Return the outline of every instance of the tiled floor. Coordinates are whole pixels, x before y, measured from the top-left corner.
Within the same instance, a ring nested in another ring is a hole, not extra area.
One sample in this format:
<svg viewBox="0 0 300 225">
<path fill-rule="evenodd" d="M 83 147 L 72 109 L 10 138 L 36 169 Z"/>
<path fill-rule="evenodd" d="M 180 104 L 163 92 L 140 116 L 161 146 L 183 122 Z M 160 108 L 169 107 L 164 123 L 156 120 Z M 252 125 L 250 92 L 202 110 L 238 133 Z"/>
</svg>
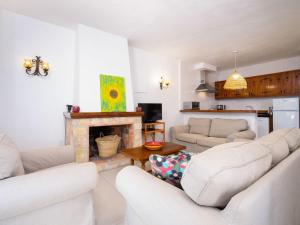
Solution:
<svg viewBox="0 0 300 225">
<path fill-rule="evenodd" d="M 124 167 L 117 168 L 101 172 L 99 172 L 99 176 L 98 185 L 94 192 L 95 206 L 95 210 L 97 221 L 97 225 L 122 225 L 124 220 L 125 210 L 126 206 L 125 201 L 121 195 L 117 190 L 115 186 L 115 181 L 117 173 Z"/>
</svg>

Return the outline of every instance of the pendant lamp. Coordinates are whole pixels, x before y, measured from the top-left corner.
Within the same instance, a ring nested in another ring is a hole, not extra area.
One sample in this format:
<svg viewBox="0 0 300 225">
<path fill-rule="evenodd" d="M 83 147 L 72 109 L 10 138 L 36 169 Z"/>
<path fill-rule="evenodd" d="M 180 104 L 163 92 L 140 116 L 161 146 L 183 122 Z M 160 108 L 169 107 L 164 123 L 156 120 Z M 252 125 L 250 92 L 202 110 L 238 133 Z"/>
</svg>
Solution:
<svg viewBox="0 0 300 225">
<path fill-rule="evenodd" d="M 247 89 L 247 82 L 244 77 L 237 72 L 236 64 L 238 51 L 233 51 L 233 52 L 235 55 L 235 67 L 232 74 L 228 76 L 228 77 L 225 83 L 223 88 L 228 90 L 232 90 Z"/>
</svg>

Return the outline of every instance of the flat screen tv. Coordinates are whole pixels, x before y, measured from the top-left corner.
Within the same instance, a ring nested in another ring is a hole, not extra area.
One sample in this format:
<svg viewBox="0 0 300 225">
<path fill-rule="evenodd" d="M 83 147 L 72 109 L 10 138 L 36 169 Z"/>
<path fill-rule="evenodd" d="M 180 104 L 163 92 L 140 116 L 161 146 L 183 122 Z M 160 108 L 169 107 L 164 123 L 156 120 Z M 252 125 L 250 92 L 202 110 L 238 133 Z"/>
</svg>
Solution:
<svg viewBox="0 0 300 225">
<path fill-rule="evenodd" d="M 138 107 L 142 107 L 141 108 L 144 113 L 143 119 L 143 123 L 148 123 L 155 122 L 158 120 L 162 120 L 162 104 L 160 103 L 138 103 Z"/>
</svg>

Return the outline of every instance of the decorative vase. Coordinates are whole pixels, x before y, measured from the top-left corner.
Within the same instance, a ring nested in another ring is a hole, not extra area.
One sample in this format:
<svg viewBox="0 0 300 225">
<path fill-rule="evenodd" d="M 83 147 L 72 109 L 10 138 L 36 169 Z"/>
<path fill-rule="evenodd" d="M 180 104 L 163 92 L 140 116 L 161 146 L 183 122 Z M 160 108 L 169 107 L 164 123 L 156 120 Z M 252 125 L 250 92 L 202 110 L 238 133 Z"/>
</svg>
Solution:
<svg viewBox="0 0 300 225">
<path fill-rule="evenodd" d="M 80 107 L 78 106 L 73 106 L 72 108 L 72 112 L 75 113 L 79 113 L 80 111 Z"/>
</svg>

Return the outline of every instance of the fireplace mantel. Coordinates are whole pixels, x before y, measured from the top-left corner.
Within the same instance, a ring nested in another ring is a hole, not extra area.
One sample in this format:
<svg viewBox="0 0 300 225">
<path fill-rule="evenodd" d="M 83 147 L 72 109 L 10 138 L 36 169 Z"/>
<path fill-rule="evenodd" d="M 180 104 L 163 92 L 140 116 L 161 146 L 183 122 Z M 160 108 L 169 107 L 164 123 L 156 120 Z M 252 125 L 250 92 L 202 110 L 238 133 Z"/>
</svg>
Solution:
<svg viewBox="0 0 300 225">
<path fill-rule="evenodd" d="M 142 112 L 81 112 L 79 113 L 64 113 L 64 116 L 69 119 L 77 119 L 94 118 L 101 118 L 120 117 L 141 117 L 145 114 Z"/>
<path fill-rule="evenodd" d="M 142 120 L 143 112 L 84 112 L 80 113 L 64 113 L 65 118 L 66 122 L 65 124 L 66 128 L 66 137 L 65 144 L 73 146 L 76 154 L 76 162 L 87 162 L 91 160 L 96 163 L 96 165 L 99 171 L 113 168 L 126 165 L 130 163 L 129 159 L 122 155 L 123 154 L 118 154 L 109 159 L 102 159 L 94 161 L 93 159 L 90 159 L 90 148 L 89 137 L 90 127 L 113 126 L 121 126 L 125 125 L 128 126 L 128 139 L 126 144 L 126 148 L 130 148 L 137 147 L 142 145 Z"/>
</svg>

